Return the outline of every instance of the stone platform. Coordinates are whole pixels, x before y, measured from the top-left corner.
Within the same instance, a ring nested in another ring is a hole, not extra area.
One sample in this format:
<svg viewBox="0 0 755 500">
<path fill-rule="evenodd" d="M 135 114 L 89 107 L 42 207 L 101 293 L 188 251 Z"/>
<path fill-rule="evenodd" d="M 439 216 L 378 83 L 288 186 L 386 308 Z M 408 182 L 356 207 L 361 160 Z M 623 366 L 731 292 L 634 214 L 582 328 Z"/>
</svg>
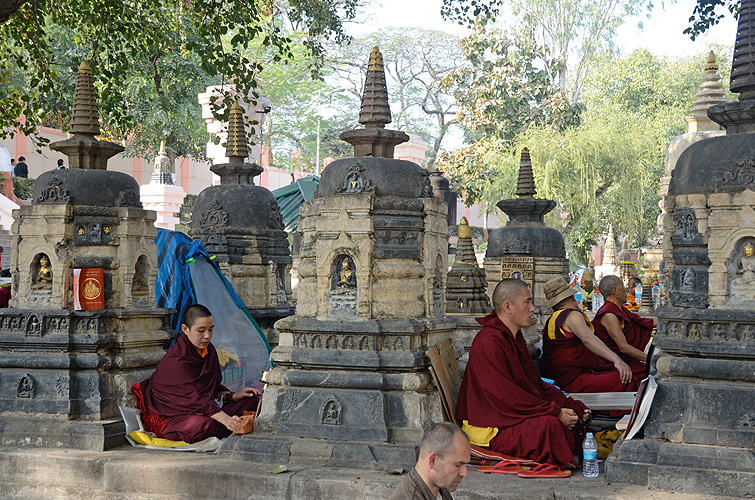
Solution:
<svg viewBox="0 0 755 500">
<path fill-rule="evenodd" d="M 229 460 L 212 454 L 182 453 L 138 449 L 126 447 L 106 452 L 86 452 L 68 449 L 57 449 L 0 447 L 0 499 L 117 500 L 186 500 L 216 498 L 231 500 L 294 500 L 315 499 L 384 500 L 403 477 L 379 471 L 323 467 L 321 462 L 313 461 L 289 466 L 289 472 L 272 474 L 273 464 Z M 578 472 L 568 479 L 527 479 L 505 475 L 484 475 L 471 468 L 468 475 L 454 494 L 455 500 L 595 500 L 610 499 L 633 500 L 705 500 L 709 496 L 649 490 L 644 486 L 608 483 L 604 478 L 586 479 Z"/>
</svg>

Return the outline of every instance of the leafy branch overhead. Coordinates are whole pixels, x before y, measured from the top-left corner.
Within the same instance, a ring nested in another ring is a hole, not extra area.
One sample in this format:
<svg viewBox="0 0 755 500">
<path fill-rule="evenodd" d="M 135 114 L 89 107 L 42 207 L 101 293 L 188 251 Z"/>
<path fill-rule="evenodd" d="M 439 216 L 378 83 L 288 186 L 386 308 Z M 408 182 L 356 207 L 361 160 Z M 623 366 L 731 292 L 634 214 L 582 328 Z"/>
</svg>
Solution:
<svg viewBox="0 0 755 500">
<path fill-rule="evenodd" d="M 348 40 L 343 23 L 354 17 L 358 0 L 291 0 L 286 2 L 274 0 L 131 0 L 37 0 L 23 3 L 13 12 L 0 12 L 8 17 L 0 26 L 0 45 L 5 56 L 0 62 L 0 135 L 7 137 L 15 132 L 15 127 L 30 136 L 39 125 L 56 123 L 66 126 L 75 71 L 82 58 L 88 59 L 95 78 L 104 135 L 123 140 L 138 134 L 145 121 L 127 103 L 134 103 L 134 80 L 141 82 L 141 98 L 153 97 L 150 106 L 164 114 L 163 126 L 169 127 L 171 120 L 180 120 L 186 109 L 181 109 L 182 94 L 195 93 L 212 84 L 221 84 L 221 95 L 213 100 L 213 114 L 221 120 L 227 112 L 221 103 L 231 97 L 257 99 L 258 76 L 263 67 L 252 48 L 260 45 L 269 49 L 272 63 L 292 59 L 297 46 L 302 46 L 315 74 L 321 66 L 324 54 L 323 41 L 329 38 L 341 43 Z M 290 34 L 292 29 L 301 30 L 306 35 L 296 40 Z"/>
</svg>

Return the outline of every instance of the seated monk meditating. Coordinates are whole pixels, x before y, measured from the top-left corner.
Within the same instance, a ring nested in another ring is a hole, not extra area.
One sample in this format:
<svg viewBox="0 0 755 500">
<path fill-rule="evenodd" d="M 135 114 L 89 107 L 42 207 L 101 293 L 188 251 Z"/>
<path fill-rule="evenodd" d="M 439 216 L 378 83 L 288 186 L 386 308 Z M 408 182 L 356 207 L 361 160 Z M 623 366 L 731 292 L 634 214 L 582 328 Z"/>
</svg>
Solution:
<svg viewBox="0 0 755 500">
<path fill-rule="evenodd" d="M 214 325 L 211 313 L 205 306 L 196 304 L 187 308 L 183 318 L 182 331 L 159 363 L 152 377 L 131 388 L 139 402 L 145 429 L 164 439 L 194 443 L 214 436 L 220 438 L 228 437 L 240 421 L 244 410 L 255 411 L 261 394 L 257 389 L 248 387 L 236 392 L 231 391 L 221 384 L 222 377 L 215 347 L 211 343 Z"/>
<path fill-rule="evenodd" d="M 657 319 L 653 317 L 642 317 L 635 313 L 629 311 L 623 306 L 627 300 L 627 291 L 621 279 L 614 275 L 609 275 L 602 278 L 598 286 L 606 301 L 596 314 L 593 320 L 596 334 L 608 348 L 617 354 L 629 365 L 636 377 L 643 379 L 646 375 L 646 366 L 647 356 L 645 350 L 652 336 L 653 328 L 657 326 Z"/>
<path fill-rule="evenodd" d="M 559 466 L 576 464 L 575 455 L 580 452 L 584 429 L 583 424 L 591 419 L 591 413 L 583 403 L 566 396 L 558 389 L 542 380 L 531 357 L 520 329 L 531 325 L 534 307 L 530 290 L 527 284 L 517 279 L 505 279 L 498 283 L 493 294 L 494 312 L 477 320 L 483 327 L 473 341 L 458 398 L 456 413 L 473 445 L 488 447 L 493 451 Z"/>
<path fill-rule="evenodd" d="M 605 345 L 594 333 L 594 327 L 585 314 L 578 310 L 575 292 L 563 278 L 554 278 L 546 283 L 544 290 L 547 303 L 554 311 L 543 328 L 543 375 L 555 380 L 556 385 L 566 392 L 617 392 L 638 390 L 639 382 L 625 362 Z"/>
</svg>

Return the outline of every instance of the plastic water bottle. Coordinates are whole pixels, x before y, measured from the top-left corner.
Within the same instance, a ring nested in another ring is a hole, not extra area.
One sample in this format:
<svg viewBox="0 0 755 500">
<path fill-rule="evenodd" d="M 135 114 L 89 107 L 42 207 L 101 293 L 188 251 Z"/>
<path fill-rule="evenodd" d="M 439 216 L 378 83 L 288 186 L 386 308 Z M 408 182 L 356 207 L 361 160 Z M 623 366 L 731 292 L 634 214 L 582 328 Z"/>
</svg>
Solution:
<svg viewBox="0 0 755 500">
<path fill-rule="evenodd" d="M 603 297 L 599 290 L 596 288 L 592 293 L 592 312 L 597 313 L 602 306 L 604 302 Z"/>
<path fill-rule="evenodd" d="M 578 284 L 574 287 L 575 293 L 576 291 L 575 298 L 578 304 L 578 308 L 581 310 L 583 309 L 582 298 L 583 300 L 583 295 L 581 287 Z"/>
<path fill-rule="evenodd" d="M 635 304 L 641 304 L 642 294 L 643 290 L 642 289 L 642 285 L 638 283 L 635 288 Z"/>
<path fill-rule="evenodd" d="M 658 283 L 655 283 L 652 288 L 652 295 L 654 307 L 656 308 L 660 306 L 661 289 Z"/>
<path fill-rule="evenodd" d="M 597 459 L 597 444 L 591 432 L 588 432 L 583 443 L 583 471 L 584 477 L 593 478 L 599 476 L 599 467 Z"/>
</svg>

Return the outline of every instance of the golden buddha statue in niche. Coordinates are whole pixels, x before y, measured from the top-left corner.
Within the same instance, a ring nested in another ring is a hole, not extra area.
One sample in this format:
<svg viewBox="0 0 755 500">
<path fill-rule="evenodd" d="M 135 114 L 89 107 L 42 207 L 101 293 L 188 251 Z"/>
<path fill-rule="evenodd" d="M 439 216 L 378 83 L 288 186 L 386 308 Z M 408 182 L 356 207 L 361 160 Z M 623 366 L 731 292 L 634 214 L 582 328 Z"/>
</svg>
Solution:
<svg viewBox="0 0 755 500">
<path fill-rule="evenodd" d="M 50 290 L 52 286 L 52 273 L 49 260 L 47 256 L 43 255 L 40 259 L 38 269 L 35 278 L 34 283 L 31 288 L 34 290 Z"/>
</svg>

